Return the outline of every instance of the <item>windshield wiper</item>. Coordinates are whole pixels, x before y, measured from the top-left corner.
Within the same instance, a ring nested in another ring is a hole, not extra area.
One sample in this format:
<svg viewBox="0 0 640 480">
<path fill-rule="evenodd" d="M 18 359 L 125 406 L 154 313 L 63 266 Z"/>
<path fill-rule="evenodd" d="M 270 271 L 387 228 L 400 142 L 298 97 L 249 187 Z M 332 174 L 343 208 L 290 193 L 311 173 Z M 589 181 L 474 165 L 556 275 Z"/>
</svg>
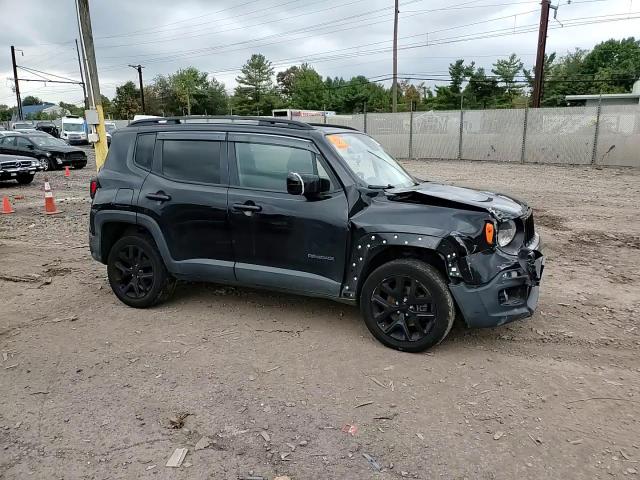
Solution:
<svg viewBox="0 0 640 480">
<path fill-rule="evenodd" d="M 393 185 L 387 184 L 386 186 L 384 185 L 368 185 L 367 187 L 370 189 L 377 189 L 384 190 L 394 188 L 396 187 Z"/>
</svg>

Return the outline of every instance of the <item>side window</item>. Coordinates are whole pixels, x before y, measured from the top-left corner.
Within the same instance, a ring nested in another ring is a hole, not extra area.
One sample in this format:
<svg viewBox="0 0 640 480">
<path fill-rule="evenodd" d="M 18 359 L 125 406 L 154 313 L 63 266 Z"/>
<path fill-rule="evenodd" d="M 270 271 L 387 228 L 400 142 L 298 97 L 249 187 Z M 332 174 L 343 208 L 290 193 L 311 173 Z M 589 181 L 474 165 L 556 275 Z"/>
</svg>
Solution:
<svg viewBox="0 0 640 480">
<path fill-rule="evenodd" d="M 308 150 L 286 146 L 254 143 L 236 143 L 235 147 L 239 186 L 279 192 L 286 192 L 286 178 L 289 172 L 294 172 L 302 174 L 316 174 L 323 178 L 330 179 L 322 165 L 318 162 L 314 153 Z"/>
<path fill-rule="evenodd" d="M 155 133 L 139 134 L 137 139 L 134 162 L 140 167 L 146 170 L 151 170 L 153 162 L 155 139 Z"/>
<path fill-rule="evenodd" d="M 165 176 L 181 181 L 215 184 L 220 184 L 221 142 L 201 140 L 162 140 L 162 171 Z"/>
<path fill-rule="evenodd" d="M 16 146 L 18 147 L 25 148 L 32 144 L 30 141 L 25 138 L 20 137 L 16 137 Z"/>
</svg>

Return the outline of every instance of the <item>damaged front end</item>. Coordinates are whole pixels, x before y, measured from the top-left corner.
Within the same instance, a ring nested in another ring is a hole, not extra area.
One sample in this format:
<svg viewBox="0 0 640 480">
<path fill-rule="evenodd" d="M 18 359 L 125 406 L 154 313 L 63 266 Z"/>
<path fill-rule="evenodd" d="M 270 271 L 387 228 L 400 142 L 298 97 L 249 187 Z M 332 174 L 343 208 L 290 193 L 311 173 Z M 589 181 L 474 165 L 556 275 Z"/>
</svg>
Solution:
<svg viewBox="0 0 640 480">
<path fill-rule="evenodd" d="M 525 204 L 504 195 L 437 184 L 420 184 L 415 189 L 389 192 L 391 200 L 459 210 L 451 216 L 456 219 L 450 232 L 439 243 L 436 250 L 445 260 L 450 290 L 465 321 L 469 327 L 492 327 L 531 316 L 537 307 L 540 282 L 544 265 L 540 238 L 535 229 L 532 210 Z M 514 230 L 498 241 L 500 227 L 507 225 Z"/>
<path fill-rule="evenodd" d="M 498 248 L 457 256 L 457 261 L 448 261 L 449 267 L 461 273 L 456 277 L 450 275 L 451 280 L 449 288 L 468 327 L 492 327 L 531 316 L 536 309 L 539 295 L 539 286 L 544 266 L 544 260 L 538 240 L 536 244 L 521 248 L 516 255 L 502 251 Z"/>
</svg>

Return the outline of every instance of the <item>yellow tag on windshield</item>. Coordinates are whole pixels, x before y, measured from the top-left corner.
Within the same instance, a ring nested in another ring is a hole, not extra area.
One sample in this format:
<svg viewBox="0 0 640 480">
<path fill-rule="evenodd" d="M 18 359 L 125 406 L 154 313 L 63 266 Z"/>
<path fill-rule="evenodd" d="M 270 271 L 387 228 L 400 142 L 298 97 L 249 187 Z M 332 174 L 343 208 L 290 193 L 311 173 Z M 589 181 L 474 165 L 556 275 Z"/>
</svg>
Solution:
<svg viewBox="0 0 640 480">
<path fill-rule="evenodd" d="M 349 145 L 345 139 L 342 136 L 338 135 L 328 135 L 327 137 L 329 140 L 336 148 L 341 149 L 346 149 L 350 146 Z"/>
</svg>

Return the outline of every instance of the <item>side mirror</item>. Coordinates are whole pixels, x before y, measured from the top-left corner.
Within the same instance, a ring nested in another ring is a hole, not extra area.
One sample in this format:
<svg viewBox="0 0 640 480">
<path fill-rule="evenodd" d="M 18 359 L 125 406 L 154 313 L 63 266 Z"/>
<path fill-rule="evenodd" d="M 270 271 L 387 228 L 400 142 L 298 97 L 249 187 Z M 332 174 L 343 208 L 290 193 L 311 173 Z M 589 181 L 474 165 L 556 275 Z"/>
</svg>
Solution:
<svg viewBox="0 0 640 480">
<path fill-rule="evenodd" d="M 294 172 L 290 172 L 287 176 L 287 192 L 292 195 L 303 195 L 307 197 L 313 197 L 330 190 L 330 186 L 329 180 L 313 174 L 301 174 Z"/>
<path fill-rule="evenodd" d="M 36 147 L 32 144 L 28 144 L 27 147 L 27 149 L 32 150 L 36 149 L 34 148 Z"/>
</svg>

